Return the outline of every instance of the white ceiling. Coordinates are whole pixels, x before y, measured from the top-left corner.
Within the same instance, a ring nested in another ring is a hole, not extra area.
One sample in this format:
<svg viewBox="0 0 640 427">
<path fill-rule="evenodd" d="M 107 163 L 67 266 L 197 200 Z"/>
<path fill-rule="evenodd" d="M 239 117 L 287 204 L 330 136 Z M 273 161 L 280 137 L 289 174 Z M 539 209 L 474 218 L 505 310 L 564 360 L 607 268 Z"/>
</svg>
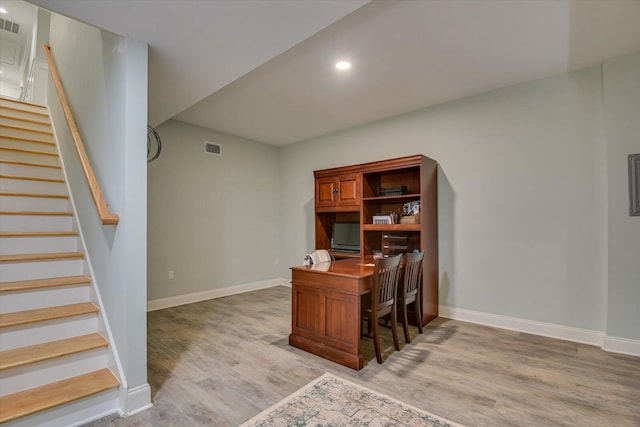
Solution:
<svg viewBox="0 0 640 427">
<path fill-rule="evenodd" d="M 43 6 L 149 44 L 149 120 L 155 124 L 171 118 L 274 145 L 284 145 L 402 113 L 520 83 L 599 64 L 607 59 L 640 51 L 640 0 L 467 0 L 339 1 L 319 0 L 287 1 L 265 0 L 260 1 L 94 0 L 33 0 Z M 337 73 L 332 64 L 340 58 L 349 58 L 354 65 L 347 73 Z"/>
</svg>

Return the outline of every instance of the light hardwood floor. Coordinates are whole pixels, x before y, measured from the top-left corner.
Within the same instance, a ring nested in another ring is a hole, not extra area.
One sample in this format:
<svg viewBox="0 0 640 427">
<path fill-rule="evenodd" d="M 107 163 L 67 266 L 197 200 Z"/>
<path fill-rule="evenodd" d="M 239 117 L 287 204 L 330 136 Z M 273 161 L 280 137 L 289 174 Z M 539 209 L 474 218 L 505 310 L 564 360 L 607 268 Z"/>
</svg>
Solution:
<svg viewBox="0 0 640 427">
<path fill-rule="evenodd" d="M 148 372 L 154 408 L 124 419 L 112 415 L 89 425 L 98 426 L 236 426 L 292 393 L 325 372 L 329 372 L 428 411 L 469 426 L 640 426 L 640 358 L 609 353 L 595 347 L 440 318 L 431 323 L 420 336 L 411 328 L 412 344 L 405 345 L 401 337 L 401 352 L 393 352 L 389 339 L 383 345 L 385 362 L 381 365 L 376 363 L 371 341 L 363 340 L 368 364 L 360 371 L 355 371 L 288 346 L 287 339 L 290 329 L 290 288 L 276 287 L 267 289 L 148 313 Z"/>
</svg>

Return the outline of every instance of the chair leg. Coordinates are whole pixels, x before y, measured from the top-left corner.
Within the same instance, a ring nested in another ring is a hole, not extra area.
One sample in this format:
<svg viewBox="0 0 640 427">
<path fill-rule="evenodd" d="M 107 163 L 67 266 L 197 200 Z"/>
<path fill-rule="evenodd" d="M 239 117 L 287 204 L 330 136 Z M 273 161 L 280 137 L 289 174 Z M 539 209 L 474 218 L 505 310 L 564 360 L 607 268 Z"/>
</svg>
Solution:
<svg viewBox="0 0 640 427">
<path fill-rule="evenodd" d="M 416 299 L 414 303 L 414 309 L 416 317 L 416 322 L 418 329 L 419 333 L 422 334 L 423 332 L 422 324 L 422 320 L 421 305 L 418 299 Z"/>
<path fill-rule="evenodd" d="M 372 329 L 372 338 L 374 343 L 374 347 L 376 356 L 376 359 L 379 364 L 383 363 L 379 342 L 378 333 L 378 328 L 377 319 L 369 318 L 369 323 Z"/>
<path fill-rule="evenodd" d="M 396 306 L 394 303 L 391 314 L 392 334 L 395 348 L 398 352 L 400 350 L 398 338 L 397 333 L 397 313 Z"/>
<path fill-rule="evenodd" d="M 407 344 L 411 342 L 408 327 L 408 319 L 407 308 L 406 304 L 402 304 L 402 323 L 405 341 Z"/>
</svg>

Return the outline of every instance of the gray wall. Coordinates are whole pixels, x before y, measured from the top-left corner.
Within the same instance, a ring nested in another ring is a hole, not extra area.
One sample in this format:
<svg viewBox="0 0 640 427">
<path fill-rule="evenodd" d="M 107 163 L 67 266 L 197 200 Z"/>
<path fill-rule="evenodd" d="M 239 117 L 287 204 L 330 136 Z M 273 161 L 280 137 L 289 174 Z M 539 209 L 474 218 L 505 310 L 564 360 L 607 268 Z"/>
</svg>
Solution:
<svg viewBox="0 0 640 427">
<path fill-rule="evenodd" d="M 608 293 L 607 332 L 608 336 L 640 340 L 640 217 L 629 217 L 629 206 L 627 164 L 627 154 L 640 153 L 640 53 L 610 61 L 604 64 L 604 95 L 608 176 L 608 217 L 609 221 L 608 234 Z"/>
<path fill-rule="evenodd" d="M 147 384 L 146 364 L 146 172 L 147 46 L 94 28 L 52 13 L 50 42 L 52 53 L 89 157 L 110 209 L 121 217 L 118 226 L 102 226 L 100 222 L 66 127 L 56 128 L 62 137 L 60 143 L 81 226 L 98 286 L 119 354 L 129 389 Z M 61 108 L 55 95 L 54 86 L 50 82 L 48 96 L 55 123 L 63 123 Z"/>
<path fill-rule="evenodd" d="M 284 147 L 281 154 L 282 218 L 281 225 L 283 237 L 281 274 L 289 278 L 286 266 L 300 263 L 302 254 L 313 247 L 313 169 L 421 153 L 439 161 L 440 303 L 447 306 L 524 319 L 600 331 L 604 330 L 606 311 L 607 247 L 606 214 L 606 164 L 603 138 L 601 74 L 598 67 L 500 90 L 370 124 L 350 130 Z"/>
<path fill-rule="evenodd" d="M 278 278 L 279 270 L 276 264 L 280 247 L 279 219 L 280 215 L 280 200 L 278 148 L 173 120 L 169 120 L 158 128 L 163 146 L 161 157 L 149 164 L 148 207 L 148 299 L 152 300 L 186 294 L 225 288 Z M 222 156 L 209 155 L 204 152 L 204 141 L 222 144 Z M 174 280 L 168 280 L 168 270 L 174 271 Z"/>
</svg>

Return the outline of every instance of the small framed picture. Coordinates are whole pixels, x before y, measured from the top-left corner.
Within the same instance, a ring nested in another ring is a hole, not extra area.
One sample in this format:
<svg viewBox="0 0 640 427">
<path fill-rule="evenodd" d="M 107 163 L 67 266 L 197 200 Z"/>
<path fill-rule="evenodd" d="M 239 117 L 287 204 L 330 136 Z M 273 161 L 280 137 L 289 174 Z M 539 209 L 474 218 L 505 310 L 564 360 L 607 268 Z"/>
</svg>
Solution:
<svg viewBox="0 0 640 427">
<path fill-rule="evenodd" d="M 629 190 L 629 198 L 630 202 L 629 213 L 630 216 L 640 216 L 640 153 L 636 154 L 629 154 L 628 157 Z"/>
</svg>

